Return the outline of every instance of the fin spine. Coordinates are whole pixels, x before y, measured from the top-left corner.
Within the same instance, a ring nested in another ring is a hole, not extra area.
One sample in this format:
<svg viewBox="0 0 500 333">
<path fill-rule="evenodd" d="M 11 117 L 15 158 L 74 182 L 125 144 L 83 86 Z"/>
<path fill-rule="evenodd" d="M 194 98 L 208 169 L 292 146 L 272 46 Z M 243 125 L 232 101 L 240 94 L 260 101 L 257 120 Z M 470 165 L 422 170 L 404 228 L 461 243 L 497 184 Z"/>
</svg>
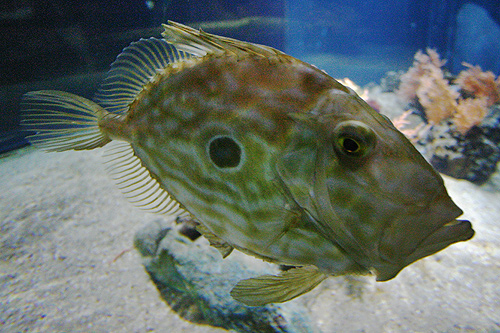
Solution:
<svg viewBox="0 0 500 333">
<path fill-rule="evenodd" d="M 278 50 L 268 46 L 241 41 L 208 33 L 202 30 L 197 30 L 185 25 L 168 20 L 168 24 L 163 24 L 164 31 L 162 35 L 167 42 L 174 44 L 177 49 L 194 55 L 199 57 L 211 54 L 216 55 L 220 55 L 224 53 L 231 53 L 239 58 L 249 57 L 247 56 L 263 57 L 280 61 L 288 61 L 288 56 L 282 52 Z"/>
<path fill-rule="evenodd" d="M 132 43 L 127 47 L 123 51 L 112 64 L 107 76 L 94 98 L 95 101 L 111 113 L 122 114 L 127 112 L 130 105 L 144 88 L 147 83 L 152 82 L 158 73 L 167 68 L 169 64 L 189 58 L 189 55 L 177 50 L 174 46 L 169 44 L 164 39 L 150 38 L 141 40 Z"/>
<path fill-rule="evenodd" d="M 104 156 L 106 160 L 105 163 L 109 172 L 117 185 L 128 200 L 135 205 L 142 209 L 156 213 L 163 214 L 177 214 L 183 216 L 189 213 L 183 209 L 180 205 L 158 182 L 143 165 L 139 158 L 135 154 L 131 144 L 124 142 L 116 142 L 106 151 Z"/>
<path fill-rule="evenodd" d="M 230 293 L 233 298 L 249 306 L 259 306 L 271 303 L 280 303 L 288 301 L 305 293 L 311 290 L 328 277 L 314 266 L 305 266 L 303 267 L 293 268 L 287 271 L 282 272 L 277 275 L 265 275 L 240 281 L 235 286 Z"/>
<path fill-rule="evenodd" d="M 21 105 L 21 123 L 23 130 L 32 133 L 27 136 L 28 141 L 32 144 L 47 151 L 59 151 L 92 149 L 103 146 L 112 140 L 102 132 L 99 126 L 99 122 L 107 113 L 101 106 L 85 98 L 65 92 L 49 90 L 27 92 L 23 97 Z"/>
</svg>

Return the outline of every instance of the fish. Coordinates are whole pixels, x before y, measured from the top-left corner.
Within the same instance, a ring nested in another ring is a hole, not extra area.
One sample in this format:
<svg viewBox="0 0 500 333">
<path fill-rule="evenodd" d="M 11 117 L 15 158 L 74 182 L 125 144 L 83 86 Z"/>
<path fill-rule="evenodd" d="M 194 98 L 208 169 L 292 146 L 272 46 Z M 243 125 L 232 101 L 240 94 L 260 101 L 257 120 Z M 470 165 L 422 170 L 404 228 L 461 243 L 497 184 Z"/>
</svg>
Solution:
<svg viewBox="0 0 500 333">
<path fill-rule="evenodd" d="M 464 213 L 450 198 L 441 177 L 388 118 L 373 109 L 354 92 L 318 68 L 271 47 L 215 35 L 170 21 L 163 28 L 162 38 L 142 39 L 125 48 L 112 65 L 94 99 L 90 100 L 67 92 L 44 90 L 25 93 L 21 104 L 23 128 L 30 133 L 28 139 L 32 144 L 48 151 L 84 150 L 102 147 L 115 142 L 106 154 L 118 186 L 139 206 L 161 214 L 183 214 L 198 224 L 198 230 L 225 258 L 235 249 L 266 261 L 294 267 L 275 275 L 264 275 L 239 281 L 229 293 L 234 299 L 250 306 L 288 301 L 311 290 L 328 277 L 350 274 L 372 274 L 378 282 L 392 279 L 405 267 L 454 243 L 470 239 L 474 233 L 470 221 L 457 218 Z"/>
</svg>

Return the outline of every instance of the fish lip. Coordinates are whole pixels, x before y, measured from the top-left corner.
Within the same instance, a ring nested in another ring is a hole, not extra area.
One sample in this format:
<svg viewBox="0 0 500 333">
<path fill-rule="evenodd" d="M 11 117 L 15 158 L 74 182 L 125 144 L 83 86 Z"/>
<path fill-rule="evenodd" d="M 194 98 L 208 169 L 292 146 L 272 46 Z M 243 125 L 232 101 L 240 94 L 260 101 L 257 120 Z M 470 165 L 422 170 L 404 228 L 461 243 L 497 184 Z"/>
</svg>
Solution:
<svg viewBox="0 0 500 333">
<path fill-rule="evenodd" d="M 431 236 L 442 230 L 450 231 L 454 235 L 461 235 L 456 241 L 464 241 L 472 238 L 475 232 L 472 228 L 472 224 L 469 220 L 461 219 L 455 219 L 443 224 L 440 228 L 430 235 Z"/>
<path fill-rule="evenodd" d="M 413 261 L 437 252 L 454 243 L 471 239 L 474 235 L 475 231 L 472 229 L 472 225 L 470 221 L 463 219 L 453 219 L 452 221 L 446 222 L 425 238 L 420 243 L 412 254 L 410 254 L 407 260 Z"/>
<path fill-rule="evenodd" d="M 455 219 L 451 221 L 443 224 L 442 227 L 446 227 L 453 226 L 459 224 L 463 222 L 471 222 L 467 220 L 461 220 Z"/>
<path fill-rule="evenodd" d="M 432 255 L 457 242 L 468 240 L 473 237 L 475 232 L 472 228 L 470 221 L 461 219 L 453 219 L 452 221 L 446 222 L 422 240 L 414 250 L 414 251 L 405 257 L 400 261 L 383 260 L 384 264 L 376 267 L 377 281 L 386 281 L 395 277 L 401 269 L 418 260 L 427 256 Z"/>
</svg>

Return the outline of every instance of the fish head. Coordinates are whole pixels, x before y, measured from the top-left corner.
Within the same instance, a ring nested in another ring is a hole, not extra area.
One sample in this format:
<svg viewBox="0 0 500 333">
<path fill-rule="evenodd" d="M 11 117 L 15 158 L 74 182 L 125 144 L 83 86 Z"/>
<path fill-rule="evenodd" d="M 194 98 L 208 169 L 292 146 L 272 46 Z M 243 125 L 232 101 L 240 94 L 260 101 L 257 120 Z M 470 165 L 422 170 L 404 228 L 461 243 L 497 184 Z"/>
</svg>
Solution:
<svg viewBox="0 0 500 333">
<path fill-rule="evenodd" d="M 291 135 L 290 144 L 278 162 L 278 172 L 287 189 L 299 206 L 306 210 L 322 234 L 333 242 L 357 263 L 376 274 L 378 280 L 387 280 L 392 278 L 403 268 L 416 260 L 434 253 L 455 242 L 469 239 L 474 234 L 469 221 L 456 220 L 463 212 L 449 197 L 442 178 L 414 147 L 404 135 L 395 128 L 389 119 L 378 113 L 354 93 L 332 88 L 321 96 L 314 107 L 306 114 L 290 115 L 296 120 L 296 127 Z M 325 262 L 325 270 L 329 269 Z"/>
</svg>

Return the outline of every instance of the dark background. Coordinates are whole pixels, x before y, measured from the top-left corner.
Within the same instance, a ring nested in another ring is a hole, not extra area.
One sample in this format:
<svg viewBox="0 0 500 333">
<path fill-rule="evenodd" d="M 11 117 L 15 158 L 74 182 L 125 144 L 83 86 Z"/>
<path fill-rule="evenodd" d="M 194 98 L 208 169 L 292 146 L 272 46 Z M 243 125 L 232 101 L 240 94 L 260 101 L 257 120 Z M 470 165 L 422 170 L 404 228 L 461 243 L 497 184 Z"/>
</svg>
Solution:
<svg viewBox="0 0 500 333">
<path fill-rule="evenodd" d="M 1 0 L 0 5 L 0 153 L 25 145 L 23 133 L 19 131 L 19 105 L 22 94 L 28 91 L 39 89 L 52 89 L 65 90 L 90 98 L 97 89 L 111 63 L 124 47 L 141 37 L 160 36 L 162 23 L 171 20 L 193 25 L 214 33 L 272 46 L 298 56 L 308 53 L 330 52 L 355 56 L 362 51 L 361 45 L 365 42 L 394 45 L 411 48 L 412 52 L 429 46 L 434 47 L 446 58 L 453 61 L 457 12 L 465 1 L 432 1 L 410 0 L 375 1 L 287 0 L 270 1 L 258 0 L 213 0 L 209 1 L 189 0 L 140 1 L 122 0 L 23 0 L 13 1 Z M 473 1 L 488 11 L 493 20 L 500 22 L 500 6 L 497 1 Z M 412 61 L 407 57 L 400 60 L 405 66 Z"/>
</svg>

